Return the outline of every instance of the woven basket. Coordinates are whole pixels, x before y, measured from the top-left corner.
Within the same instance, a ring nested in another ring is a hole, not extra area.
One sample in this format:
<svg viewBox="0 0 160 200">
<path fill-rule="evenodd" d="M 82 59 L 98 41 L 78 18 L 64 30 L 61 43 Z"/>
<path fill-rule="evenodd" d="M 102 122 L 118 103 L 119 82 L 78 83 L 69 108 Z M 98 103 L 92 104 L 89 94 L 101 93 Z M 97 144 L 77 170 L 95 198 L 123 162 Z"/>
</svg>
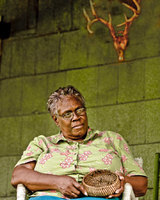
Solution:
<svg viewBox="0 0 160 200">
<path fill-rule="evenodd" d="M 120 188 L 120 181 L 118 175 L 108 170 L 96 170 L 92 172 L 91 172 L 84 176 L 82 183 L 87 192 L 89 196 L 97 196 L 102 197 L 107 196 L 113 194 L 116 190 Z"/>
</svg>

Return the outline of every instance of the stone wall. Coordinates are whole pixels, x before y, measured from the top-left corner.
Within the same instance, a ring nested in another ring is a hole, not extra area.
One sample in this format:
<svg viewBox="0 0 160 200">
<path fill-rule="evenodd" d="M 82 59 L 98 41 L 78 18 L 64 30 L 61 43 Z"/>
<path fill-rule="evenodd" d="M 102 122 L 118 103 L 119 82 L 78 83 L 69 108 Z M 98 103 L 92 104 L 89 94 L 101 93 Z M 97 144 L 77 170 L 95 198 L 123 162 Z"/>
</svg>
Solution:
<svg viewBox="0 0 160 200">
<path fill-rule="evenodd" d="M 0 15 L 4 16 L 4 21 L 11 24 L 11 30 L 10 37 L 2 41 L 2 54 L 0 66 L 0 134 L 1 138 L 0 153 L 0 200 L 11 200 L 15 199 L 15 190 L 10 183 L 11 175 L 13 168 L 29 141 L 39 134 L 50 135 L 57 133 L 57 129 L 47 111 L 46 104 L 49 95 L 60 86 L 71 84 L 78 88 L 84 94 L 87 104 L 87 109 L 90 127 L 102 130 L 112 130 L 123 135 L 129 144 L 135 157 L 142 157 L 144 161 L 144 168 L 149 177 L 149 182 L 147 195 L 141 199 L 152 200 L 153 176 L 153 162 L 155 152 L 160 152 L 160 125 L 159 121 L 160 105 L 160 18 L 159 12 L 160 8 L 159 0 L 150 1 L 146 0 L 141 1 L 141 14 L 133 23 L 130 29 L 129 36 L 129 44 L 125 53 L 125 62 L 119 63 L 117 60 L 117 55 L 113 46 L 113 42 L 108 30 L 103 24 L 98 23 L 93 25 L 94 35 L 89 35 L 86 29 L 86 22 L 83 16 L 82 8 L 85 7 L 89 13 L 89 4 L 87 0 L 70 0 L 66 1 L 62 0 L 55 1 L 47 0 L 12 0 L 14 1 L 0 0 Z M 115 23 L 123 13 L 123 9 L 118 3 L 113 5 L 111 12 Z M 105 16 L 107 19 L 107 12 Z"/>
</svg>

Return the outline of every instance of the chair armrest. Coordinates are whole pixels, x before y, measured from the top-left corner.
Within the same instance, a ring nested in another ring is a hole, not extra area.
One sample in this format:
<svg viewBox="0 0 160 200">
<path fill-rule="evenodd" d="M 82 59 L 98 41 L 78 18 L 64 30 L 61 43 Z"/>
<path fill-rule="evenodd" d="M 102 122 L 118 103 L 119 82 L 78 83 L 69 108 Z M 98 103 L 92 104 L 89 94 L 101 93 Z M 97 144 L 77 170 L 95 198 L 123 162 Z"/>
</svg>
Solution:
<svg viewBox="0 0 160 200">
<path fill-rule="evenodd" d="M 27 190 L 23 184 L 18 184 L 17 187 L 17 200 L 25 200 L 26 196 Z"/>
<path fill-rule="evenodd" d="M 128 183 L 126 183 L 124 187 L 124 190 L 122 200 L 137 200 L 139 199 L 135 197 L 135 195 L 133 191 L 132 185 Z"/>
</svg>

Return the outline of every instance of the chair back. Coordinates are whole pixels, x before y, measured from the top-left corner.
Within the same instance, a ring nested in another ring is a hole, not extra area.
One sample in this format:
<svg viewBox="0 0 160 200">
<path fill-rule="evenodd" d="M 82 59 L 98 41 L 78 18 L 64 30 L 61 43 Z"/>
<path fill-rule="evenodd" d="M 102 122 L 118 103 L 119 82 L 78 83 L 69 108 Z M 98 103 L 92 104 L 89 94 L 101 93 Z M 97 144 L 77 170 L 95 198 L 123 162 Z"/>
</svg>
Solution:
<svg viewBox="0 0 160 200">
<path fill-rule="evenodd" d="M 153 185 L 153 200 L 158 200 L 159 190 L 159 184 L 160 170 L 160 153 L 156 153 L 155 155 L 154 164 L 154 178 L 153 182 L 154 180 Z"/>
</svg>

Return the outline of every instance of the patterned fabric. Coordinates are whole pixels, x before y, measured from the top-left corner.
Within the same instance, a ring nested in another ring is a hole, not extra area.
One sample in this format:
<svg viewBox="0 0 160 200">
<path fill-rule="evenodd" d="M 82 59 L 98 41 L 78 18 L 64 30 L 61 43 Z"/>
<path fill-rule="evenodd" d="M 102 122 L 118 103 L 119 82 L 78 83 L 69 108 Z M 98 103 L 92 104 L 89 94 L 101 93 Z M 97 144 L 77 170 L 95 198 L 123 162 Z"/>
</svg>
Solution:
<svg viewBox="0 0 160 200">
<path fill-rule="evenodd" d="M 81 183 L 84 175 L 91 171 L 98 169 L 106 169 L 110 170 L 114 172 L 119 172 L 123 173 L 128 176 L 139 175 L 146 176 L 142 168 L 135 162 L 127 144 L 120 134 L 109 131 L 94 131 L 89 128 L 86 137 L 83 141 L 79 142 L 74 141 L 70 141 L 65 138 L 62 133 L 48 137 L 42 136 L 42 135 L 35 138 L 31 141 L 26 150 L 23 154 L 20 160 L 17 165 L 26 163 L 32 161 L 36 161 L 35 171 L 56 175 L 68 175 L 75 178 L 77 181 Z M 34 192 L 32 196 L 41 196 L 45 195 L 54 196 L 65 198 L 61 193 L 54 190 L 47 191 L 38 191 Z"/>
</svg>

